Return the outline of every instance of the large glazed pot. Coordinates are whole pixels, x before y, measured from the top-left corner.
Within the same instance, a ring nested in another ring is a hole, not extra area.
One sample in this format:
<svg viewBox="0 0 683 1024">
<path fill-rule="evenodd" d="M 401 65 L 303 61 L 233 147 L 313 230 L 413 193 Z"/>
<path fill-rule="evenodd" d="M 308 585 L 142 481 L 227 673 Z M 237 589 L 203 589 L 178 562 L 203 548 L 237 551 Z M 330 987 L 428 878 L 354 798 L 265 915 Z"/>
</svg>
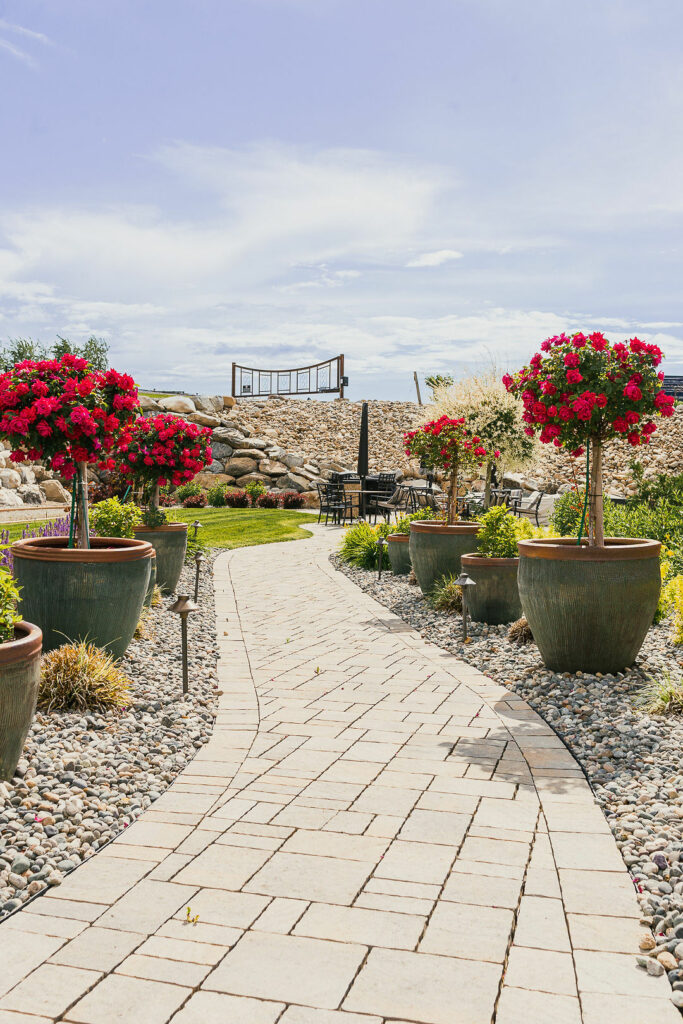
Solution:
<svg viewBox="0 0 683 1024">
<path fill-rule="evenodd" d="M 496 625 L 514 621 L 521 617 L 522 611 L 517 582 L 518 566 L 519 558 L 496 558 L 486 557 L 476 554 L 464 554 L 461 559 L 462 570 L 469 575 L 477 586 L 467 588 L 467 607 L 471 617 L 475 621 Z"/>
<path fill-rule="evenodd" d="M 441 577 L 453 574 L 457 576 L 461 571 L 461 555 L 477 550 L 477 535 L 480 529 L 480 523 L 462 521 L 450 526 L 443 521 L 415 521 L 411 523 L 409 547 L 411 563 L 422 592 L 426 596 L 431 594 L 435 584 Z"/>
<path fill-rule="evenodd" d="M 143 607 L 149 609 L 151 606 L 157 579 L 156 566 L 156 553 L 152 547 L 150 554 L 150 576 L 144 600 Z"/>
<path fill-rule="evenodd" d="M 409 534 L 392 534 L 387 536 L 387 548 L 393 575 L 399 575 L 408 574 L 411 569 L 409 546 Z"/>
<path fill-rule="evenodd" d="M 572 672 L 579 671 L 612 673 L 623 670 L 633 664 L 653 619 L 657 607 L 661 584 L 659 559 L 661 543 L 651 540 L 607 537 L 604 548 L 590 547 L 571 538 L 548 540 L 526 540 L 518 543 L 519 555 L 518 583 L 522 607 L 545 665 L 553 671 Z"/>
<path fill-rule="evenodd" d="M 90 549 L 67 548 L 67 538 L 59 537 L 18 540 L 12 546 L 15 576 L 21 588 L 21 610 L 27 620 L 35 623 L 43 631 L 43 650 L 49 651 L 71 641 L 87 641 L 105 649 L 116 659 L 121 657 L 131 641 L 141 613 L 150 575 L 150 545 L 140 539 L 92 538 Z"/>
<path fill-rule="evenodd" d="M 40 680 L 40 659 L 42 644 L 42 633 L 38 627 L 26 621 L 16 623 L 14 640 L 0 644 L 0 782 L 12 779 L 23 748 L 35 710 Z"/>
<path fill-rule="evenodd" d="M 187 539 L 188 523 L 168 523 L 162 526 L 151 528 L 144 526 L 135 527 L 135 534 L 136 538 L 146 541 L 154 547 L 156 554 L 156 581 L 162 591 L 166 593 L 174 593 L 183 567 L 187 546 Z"/>
</svg>

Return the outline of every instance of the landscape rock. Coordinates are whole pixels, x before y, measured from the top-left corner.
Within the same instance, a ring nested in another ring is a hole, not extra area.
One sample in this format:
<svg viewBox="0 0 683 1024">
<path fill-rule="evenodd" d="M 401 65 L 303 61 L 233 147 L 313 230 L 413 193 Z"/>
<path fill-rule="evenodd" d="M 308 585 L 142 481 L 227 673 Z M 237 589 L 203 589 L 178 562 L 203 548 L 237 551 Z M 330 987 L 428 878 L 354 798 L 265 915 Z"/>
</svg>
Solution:
<svg viewBox="0 0 683 1024">
<path fill-rule="evenodd" d="M 237 478 L 236 483 L 239 488 L 244 488 L 248 483 L 255 482 L 263 483 L 267 487 L 270 483 L 270 478 L 264 474 L 257 472 L 252 472 Z"/>
<path fill-rule="evenodd" d="M 16 489 L 21 485 L 22 481 L 20 474 L 17 470 L 7 468 L 0 470 L 0 481 L 3 488 Z"/>
<path fill-rule="evenodd" d="M 202 412 L 198 412 L 187 416 L 190 421 L 202 426 L 209 427 L 215 427 L 220 426 L 221 422 L 220 418 L 213 413 Z"/>
<path fill-rule="evenodd" d="M 196 413 L 196 408 L 192 399 L 187 396 L 176 395 L 165 398 L 159 400 L 158 404 L 164 410 L 180 414 L 192 414 Z"/>
<path fill-rule="evenodd" d="M 255 459 L 240 457 L 233 457 L 226 462 L 224 468 L 225 472 L 237 478 L 252 473 L 257 472 L 258 468 L 258 463 Z"/>
<path fill-rule="evenodd" d="M 310 481 L 304 477 L 298 476 L 290 472 L 276 479 L 276 487 L 283 490 L 293 490 L 299 492 L 304 492 L 310 489 Z"/>
<path fill-rule="evenodd" d="M 66 502 L 70 501 L 70 496 L 62 484 L 56 479 L 46 479 L 42 482 L 41 486 L 47 500 L 57 502 Z"/>
<path fill-rule="evenodd" d="M 0 506 L 5 507 L 10 507 L 23 504 L 21 497 L 17 491 L 11 490 L 3 486 L 0 486 Z"/>
</svg>

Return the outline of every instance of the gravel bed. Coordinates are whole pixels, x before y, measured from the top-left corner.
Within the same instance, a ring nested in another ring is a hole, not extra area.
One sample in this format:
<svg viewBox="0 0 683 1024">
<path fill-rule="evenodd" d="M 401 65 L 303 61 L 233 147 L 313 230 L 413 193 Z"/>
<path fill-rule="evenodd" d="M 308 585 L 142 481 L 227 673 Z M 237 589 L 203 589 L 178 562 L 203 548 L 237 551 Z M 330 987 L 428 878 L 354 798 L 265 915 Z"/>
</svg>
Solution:
<svg viewBox="0 0 683 1024">
<path fill-rule="evenodd" d="M 681 674 L 683 650 L 670 641 L 670 622 L 651 627 L 635 667 L 618 675 L 558 674 L 545 669 L 535 644 L 518 646 L 507 640 L 507 627 L 469 623 L 470 643 L 461 642 L 461 617 L 435 611 L 423 598 L 419 587 L 408 584 L 407 577 L 384 575 L 379 583 L 376 573 L 345 566 L 335 554 L 331 562 L 370 595 L 410 624 L 426 639 L 456 655 L 524 698 L 562 738 L 582 767 L 605 814 L 634 882 L 642 913 L 641 924 L 651 927 L 655 938 L 643 931 L 641 967 L 656 975 L 666 971 L 674 989 L 672 1000 L 683 1009 L 683 718 L 675 716 L 649 716 L 638 707 L 639 692 L 648 680 L 665 672 Z"/>
<path fill-rule="evenodd" d="M 14 779 L 9 783 L 0 783 L 0 921 L 39 892 L 61 883 L 65 875 L 94 854 L 129 825 L 163 793 L 212 734 L 217 699 L 217 643 L 214 612 L 212 558 L 206 558 L 200 582 L 199 609 L 188 618 L 190 693 L 183 699 L 179 617 L 167 611 L 173 600 L 165 596 L 162 606 L 152 609 L 142 638 L 133 640 L 120 666 L 133 682 L 130 705 L 124 712 L 101 714 L 37 713 Z M 177 591 L 194 593 L 195 564 L 185 567 Z"/>
</svg>

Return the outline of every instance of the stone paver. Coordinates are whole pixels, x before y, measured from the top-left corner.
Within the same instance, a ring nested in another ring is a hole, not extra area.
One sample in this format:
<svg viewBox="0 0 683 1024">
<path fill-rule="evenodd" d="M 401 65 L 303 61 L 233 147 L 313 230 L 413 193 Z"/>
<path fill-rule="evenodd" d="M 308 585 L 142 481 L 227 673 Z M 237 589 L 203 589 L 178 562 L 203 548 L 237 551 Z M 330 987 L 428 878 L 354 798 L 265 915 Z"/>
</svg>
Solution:
<svg viewBox="0 0 683 1024">
<path fill-rule="evenodd" d="M 575 762 L 549 727 L 522 700 L 478 671 L 431 645 L 333 569 L 327 559 L 340 533 L 315 527 L 312 540 L 224 553 L 215 563 L 220 689 L 218 716 L 213 736 L 168 792 L 106 850 L 0 927 L 0 1024 L 24 1021 L 102 1024 L 144 1019 L 145 1024 L 414 1024 L 642 1024 L 679 1021 L 667 983 L 635 969 L 639 913 L 633 889 L 601 811 Z"/>
</svg>

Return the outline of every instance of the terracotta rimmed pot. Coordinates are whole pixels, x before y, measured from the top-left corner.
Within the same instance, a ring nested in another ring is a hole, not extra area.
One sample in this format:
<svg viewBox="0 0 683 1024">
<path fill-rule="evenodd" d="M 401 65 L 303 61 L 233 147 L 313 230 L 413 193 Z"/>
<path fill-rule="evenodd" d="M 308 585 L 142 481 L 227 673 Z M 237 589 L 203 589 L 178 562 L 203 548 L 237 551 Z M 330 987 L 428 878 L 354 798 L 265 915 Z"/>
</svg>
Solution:
<svg viewBox="0 0 683 1024">
<path fill-rule="evenodd" d="M 411 521 L 409 547 L 411 563 L 422 592 L 426 596 L 431 594 L 435 584 L 441 577 L 453 574 L 457 576 L 461 571 L 461 556 L 466 553 L 476 551 L 478 534 L 480 529 L 480 523 L 461 521 L 449 526 L 443 521 Z"/>
<path fill-rule="evenodd" d="M 183 567 L 187 546 L 188 523 L 169 523 L 152 529 L 143 525 L 134 528 L 136 538 L 146 541 L 154 547 L 156 554 L 156 581 L 163 593 L 174 593 Z"/>
<path fill-rule="evenodd" d="M 29 621 L 35 622 L 42 629 L 44 650 L 49 651 L 71 641 L 87 641 L 105 649 L 116 659 L 121 657 L 129 645 L 140 617 L 150 575 L 150 544 L 138 539 L 110 538 L 91 538 L 91 548 L 68 548 L 65 537 L 39 537 L 17 541 L 12 546 L 15 576 L 21 588 L 21 611 Z"/>
<path fill-rule="evenodd" d="M 156 551 L 152 548 L 150 555 L 150 575 L 146 593 L 144 598 L 143 607 L 147 609 L 151 607 L 152 600 L 157 579 L 156 566 Z"/>
<path fill-rule="evenodd" d="M 14 775 L 35 711 L 40 679 L 40 658 L 42 647 L 42 632 L 37 626 L 29 622 L 21 621 L 15 625 L 14 640 L 0 644 L 0 781 L 9 781 Z"/>
<path fill-rule="evenodd" d="M 387 536 L 387 548 L 393 575 L 401 575 L 408 574 L 411 569 L 409 546 L 410 539 L 408 534 L 392 534 Z"/>
<path fill-rule="evenodd" d="M 476 585 L 467 589 L 467 607 L 471 617 L 475 621 L 496 625 L 515 621 L 521 617 L 522 610 L 517 581 L 519 559 L 487 557 L 476 554 L 464 554 L 461 558 L 462 571 L 469 575 Z"/>
<path fill-rule="evenodd" d="M 522 607 L 545 665 L 551 670 L 565 672 L 580 671 L 610 673 L 621 671 L 633 664 L 655 615 L 661 586 L 659 557 L 662 544 L 654 540 L 623 538 L 606 538 L 604 548 L 588 547 L 585 541 L 579 546 L 573 537 L 549 540 L 526 540 L 518 543 L 519 555 L 518 584 Z"/>
</svg>

